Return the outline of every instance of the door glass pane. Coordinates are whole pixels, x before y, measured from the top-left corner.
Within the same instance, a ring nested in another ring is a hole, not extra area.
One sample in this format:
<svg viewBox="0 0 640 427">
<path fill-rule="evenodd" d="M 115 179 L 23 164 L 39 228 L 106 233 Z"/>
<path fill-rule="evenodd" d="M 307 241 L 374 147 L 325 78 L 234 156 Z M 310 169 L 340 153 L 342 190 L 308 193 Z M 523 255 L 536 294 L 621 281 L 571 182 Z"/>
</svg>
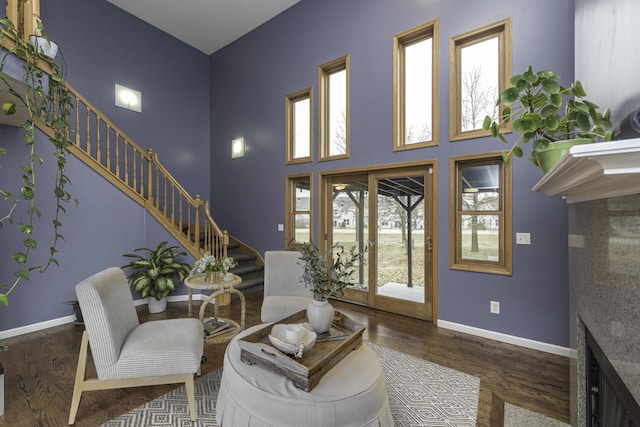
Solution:
<svg viewBox="0 0 640 427">
<path fill-rule="evenodd" d="M 332 236 L 333 244 L 340 244 L 347 250 L 354 246 L 358 252 L 363 252 L 368 245 L 368 206 L 369 194 L 367 177 L 361 180 L 355 179 L 349 179 L 333 185 L 332 195 L 333 201 Z M 359 291 L 368 291 L 368 270 L 365 256 L 364 261 L 357 266 L 357 271 L 353 274 L 354 284 L 348 289 Z"/>
<path fill-rule="evenodd" d="M 424 303 L 425 267 L 425 241 L 424 176 L 415 176 L 411 177 L 377 179 L 377 240 L 376 245 L 377 267 L 376 294 L 388 297 Z"/>
<path fill-rule="evenodd" d="M 461 240 L 461 259 L 479 260 L 497 262 L 499 261 L 499 219 L 498 215 L 462 215 L 461 219 Z"/>
</svg>

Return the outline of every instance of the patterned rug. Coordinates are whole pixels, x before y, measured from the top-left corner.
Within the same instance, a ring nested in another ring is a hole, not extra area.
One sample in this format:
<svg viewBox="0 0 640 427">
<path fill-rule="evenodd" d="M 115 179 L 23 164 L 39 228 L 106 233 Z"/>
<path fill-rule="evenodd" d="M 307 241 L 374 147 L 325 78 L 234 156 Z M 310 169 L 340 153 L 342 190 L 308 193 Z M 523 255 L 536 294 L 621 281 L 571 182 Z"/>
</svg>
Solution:
<svg viewBox="0 0 640 427">
<path fill-rule="evenodd" d="M 444 427 L 460 427 L 476 425 L 478 399 L 480 380 L 476 377 L 421 359 L 390 349 L 367 343 L 378 354 L 385 372 L 390 405 L 395 425 L 399 427 L 433 426 Z M 222 372 L 221 368 L 196 380 L 195 389 L 198 420 L 192 424 L 189 417 L 185 387 L 180 387 L 102 425 L 106 427 L 180 426 L 199 427 L 217 427 L 215 420 L 215 405 Z"/>
</svg>

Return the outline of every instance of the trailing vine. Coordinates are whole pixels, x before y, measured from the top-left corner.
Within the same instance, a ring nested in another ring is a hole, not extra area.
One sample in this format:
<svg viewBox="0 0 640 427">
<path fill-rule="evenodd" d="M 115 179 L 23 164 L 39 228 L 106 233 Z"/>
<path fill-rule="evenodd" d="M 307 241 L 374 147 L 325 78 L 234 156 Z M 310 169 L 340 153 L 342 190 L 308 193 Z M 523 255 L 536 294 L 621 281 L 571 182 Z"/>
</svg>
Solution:
<svg viewBox="0 0 640 427">
<path fill-rule="evenodd" d="M 23 139 L 27 154 L 25 162 L 19 166 L 22 179 L 21 187 L 17 195 L 4 188 L 0 188 L 0 195 L 8 207 L 0 219 L 0 228 L 6 226 L 15 226 L 23 236 L 23 249 L 12 254 L 12 258 L 17 264 L 13 279 L 7 283 L 0 281 L 0 304 L 8 305 L 8 296 L 22 280 L 30 280 L 30 273 L 36 271 L 43 273 L 53 264 L 59 265 L 56 257 L 58 242 L 65 239 L 60 231 L 62 214 L 66 212 L 65 204 L 72 201 L 78 203 L 65 188 L 71 182 L 65 172 L 67 157 L 71 143 L 68 138 L 70 111 L 73 107 L 71 96 L 64 83 L 64 68 L 47 59 L 35 46 L 20 37 L 14 24 L 9 19 L 0 19 L 0 25 L 4 31 L 0 36 L 3 46 L 8 45 L 2 51 L 0 61 L 0 77 L 15 100 L 5 102 L 2 106 L 3 114 L 15 115 L 19 108 L 25 107 L 29 118 L 21 126 L 23 130 Z M 31 264 L 31 256 L 38 246 L 34 233 L 36 221 L 43 216 L 37 204 L 40 185 L 36 180 L 36 168 L 44 163 L 45 159 L 38 153 L 36 145 L 36 133 L 37 125 L 46 126 L 54 132 L 48 139 L 54 149 L 53 153 L 56 163 L 56 170 L 53 189 L 56 205 L 52 220 L 53 234 L 46 262 Z M 24 73 L 21 81 L 17 81 L 5 72 L 5 67 L 12 56 L 21 60 Z M 14 218 L 21 203 L 27 203 L 25 222 L 14 223 Z M 0 146 L 0 157 L 8 152 L 8 148 Z M 43 31 L 42 23 L 38 21 L 38 30 Z M 42 32 L 42 37 L 49 41 L 48 37 Z M 12 43 L 3 43 L 9 39 Z M 46 72 L 40 67 L 48 68 Z"/>
</svg>

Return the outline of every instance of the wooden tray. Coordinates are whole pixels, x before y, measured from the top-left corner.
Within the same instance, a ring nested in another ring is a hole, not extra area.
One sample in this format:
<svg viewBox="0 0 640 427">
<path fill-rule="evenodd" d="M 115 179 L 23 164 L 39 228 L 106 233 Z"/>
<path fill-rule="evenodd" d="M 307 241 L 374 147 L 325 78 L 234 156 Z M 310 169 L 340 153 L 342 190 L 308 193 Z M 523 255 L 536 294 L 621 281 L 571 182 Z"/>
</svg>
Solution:
<svg viewBox="0 0 640 427">
<path fill-rule="evenodd" d="M 273 371 L 290 379 L 297 388 L 307 391 L 312 390 L 326 373 L 353 350 L 359 348 L 362 344 L 362 334 L 365 327 L 355 322 L 342 313 L 335 310 L 333 328 L 345 332 L 346 337 L 342 339 L 331 339 L 323 340 L 323 334 L 319 334 L 315 345 L 307 351 L 298 359 L 283 353 L 271 345 L 268 337 L 274 324 L 270 324 L 249 335 L 237 341 L 241 348 L 241 358 L 244 363 L 257 364 Z M 301 323 L 307 322 L 306 311 L 300 311 L 278 322 L 282 324 Z"/>
</svg>

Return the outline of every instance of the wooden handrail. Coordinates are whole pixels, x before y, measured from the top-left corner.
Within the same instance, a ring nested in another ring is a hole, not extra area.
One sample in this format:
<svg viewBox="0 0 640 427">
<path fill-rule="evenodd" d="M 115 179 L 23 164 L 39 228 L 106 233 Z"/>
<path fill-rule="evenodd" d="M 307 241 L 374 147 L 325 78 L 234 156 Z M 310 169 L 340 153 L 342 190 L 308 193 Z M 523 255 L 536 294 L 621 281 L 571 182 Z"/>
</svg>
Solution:
<svg viewBox="0 0 640 427">
<path fill-rule="evenodd" d="M 80 94 L 72 86 L 64 82 L 72 97 L 72 106 L 69 110 L 70 118 L 69 122 L 70 126 L 67 137 L 72 144 L 69 151 L 147 210 L 192 255 L 197 258 L 206 250 L 217 257 L 226 256 L 229 239 L 227 232 L 221 230 L 210 215 L 208 202 L 201 201 L 199 196 L 192 197 L 177 181 L 158 160 L 158 155 L 150 149 L 144 150 Z M 54 132 L 48 126 L 39 126 L 41 130 L 51 136 Z"/>
</svg>

